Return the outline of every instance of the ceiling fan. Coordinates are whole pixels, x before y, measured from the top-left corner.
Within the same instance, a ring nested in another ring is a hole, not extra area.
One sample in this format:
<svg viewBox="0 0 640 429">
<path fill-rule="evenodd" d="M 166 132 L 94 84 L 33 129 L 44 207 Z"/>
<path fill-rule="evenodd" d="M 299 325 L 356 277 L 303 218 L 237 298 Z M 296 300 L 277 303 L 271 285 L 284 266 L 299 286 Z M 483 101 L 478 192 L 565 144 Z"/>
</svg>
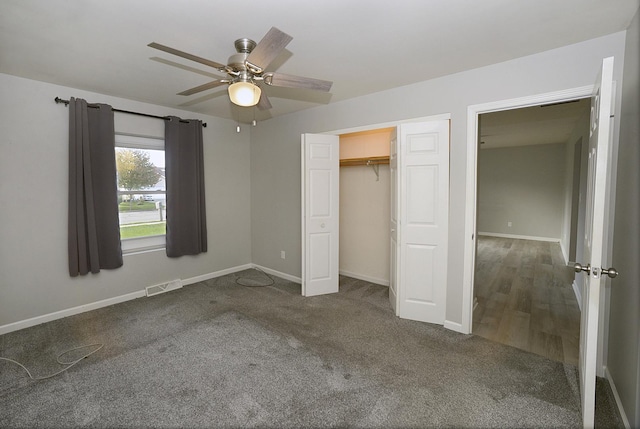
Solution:
<svg viewBox="0 0 640 429">
<path fill-rule="evenodd" d="M 229 57 L 226 65 L 197 56 L 154 42 L 148 44 L 148 46 L 159 50 L 210 66 L 227 74 L 227 78 L 220 78 L 196 87 L 184 91 L 177 94 L 186 96 L 227 84 L 230 100 L 237 105 L 247 107 L 256 105 L 261 110 L 270 109 L 272 106 L 268 98 L 260 88 L 260 83 L 272 86 L 307 89 L 328 92 L 332 86 L 332 82 L 311 78 L 272 72 L 264 72 L 270 63 L 280 54 L 293 38 L 273 26 L 258 44 L 247 38 L 238 39 L 234 43 L 237 53 Z"/>
</svg>

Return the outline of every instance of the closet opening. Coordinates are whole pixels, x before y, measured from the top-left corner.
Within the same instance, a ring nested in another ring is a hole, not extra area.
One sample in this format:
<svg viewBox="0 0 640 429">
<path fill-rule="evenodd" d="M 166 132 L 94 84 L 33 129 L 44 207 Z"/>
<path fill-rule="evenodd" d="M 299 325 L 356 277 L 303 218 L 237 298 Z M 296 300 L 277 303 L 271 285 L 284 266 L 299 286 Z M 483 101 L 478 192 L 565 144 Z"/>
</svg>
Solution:
<svg viewBox="0 0 640 429">
<path fill-rule="evenodd" d="M 340 155 L 339 196 L 339 262 L 340 288 L 347 287 L 353 288 L 366 286 L 370 283 L 389 287 L 390 279 L 390 229 L 391 187 L 389 161 L 390 143 L 395 127 L 383 128 L 349 133 L 339 135 Z"/>
</svg>

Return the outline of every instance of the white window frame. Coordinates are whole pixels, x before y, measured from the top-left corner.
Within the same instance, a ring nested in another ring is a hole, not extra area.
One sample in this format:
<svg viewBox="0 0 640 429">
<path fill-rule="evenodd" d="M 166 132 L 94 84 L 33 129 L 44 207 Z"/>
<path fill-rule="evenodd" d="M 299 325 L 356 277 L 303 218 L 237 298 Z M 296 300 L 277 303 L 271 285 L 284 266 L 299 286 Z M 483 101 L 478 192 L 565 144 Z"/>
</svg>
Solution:
<svg viewBox="0 0 640 429">
<path fill-rule="evenodd" d="M 115 133 L 115 147 L 118 148 L 144 149 L 149 150 L 165 150 L 165 143 L 163 138 L 126 134 Z M 166 234 L 134 238 L 121 239 L 121 243 L 123 254 L 129 254 L 162 249 L 166 249 Z"/>
</svg>

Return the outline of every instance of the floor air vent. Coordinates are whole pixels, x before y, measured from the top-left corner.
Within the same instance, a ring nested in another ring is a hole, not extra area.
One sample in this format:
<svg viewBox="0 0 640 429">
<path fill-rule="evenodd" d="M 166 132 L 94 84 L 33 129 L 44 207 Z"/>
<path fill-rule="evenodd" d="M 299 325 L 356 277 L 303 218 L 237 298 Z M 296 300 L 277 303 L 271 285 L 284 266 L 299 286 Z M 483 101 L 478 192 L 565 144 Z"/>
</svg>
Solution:
<svg viewBox="0 0 640 429">
<path fill-rule="evenodd" d="M 180 279 L 176 279 L 165 283 L 146 287 L 146 296 L 149 297 L 181 288 L 183 287 L 182 280 Z"/>
</svg>

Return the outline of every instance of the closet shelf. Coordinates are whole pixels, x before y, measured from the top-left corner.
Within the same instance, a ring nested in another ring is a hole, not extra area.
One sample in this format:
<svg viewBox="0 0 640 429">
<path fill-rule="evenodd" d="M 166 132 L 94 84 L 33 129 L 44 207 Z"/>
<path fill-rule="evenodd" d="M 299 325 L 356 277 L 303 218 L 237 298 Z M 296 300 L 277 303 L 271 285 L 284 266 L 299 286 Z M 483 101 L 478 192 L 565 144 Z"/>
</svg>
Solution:
<svg viewBox="0 0 640 429">
<path fill-rule="evenodd" d="M 389 164 L 389 156 L 379 156 L 375 157 L 354 158 L 340 159 L 340 166 L 347 166 L 368 165 L 372 165 Z"/>
</svg>

